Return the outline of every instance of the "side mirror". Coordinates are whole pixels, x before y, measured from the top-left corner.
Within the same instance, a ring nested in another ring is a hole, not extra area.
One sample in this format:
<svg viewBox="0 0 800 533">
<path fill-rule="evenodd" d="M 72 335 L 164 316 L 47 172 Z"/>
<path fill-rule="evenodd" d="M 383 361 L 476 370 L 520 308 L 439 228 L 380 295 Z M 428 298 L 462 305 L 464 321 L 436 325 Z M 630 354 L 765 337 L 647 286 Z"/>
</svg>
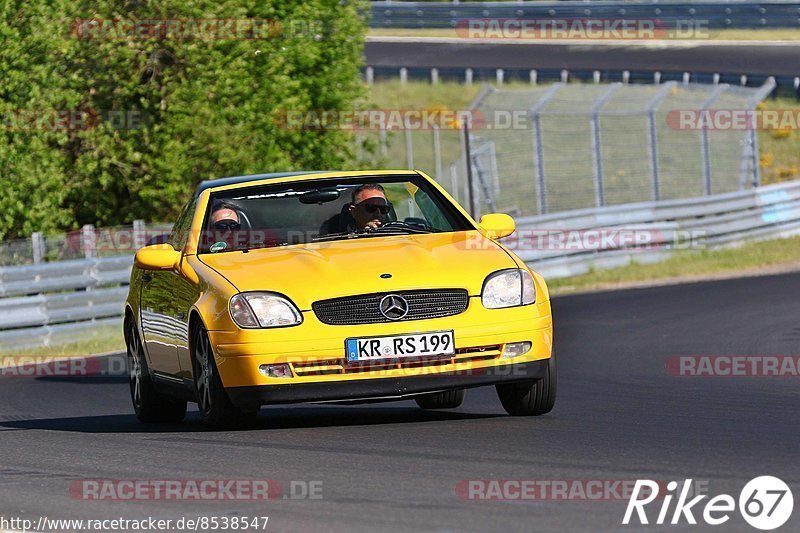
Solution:
<svg viewBox="0 0 800 533">
<path fill-rule="evenodd" d="M 177 251 L 169 244 L 156 244 L 154 245 L 146 246 L 138 250 L 135 255 L 134 262 L 135 266 L 144 270 L 169 270 L 175 268 L 181 257 L 181 252 Z"/>
<path fill-rule="evenodd" d="M 146 246 L 157 244 L 163 244 L 169 242 L 170 233 L 165 233 L 167 234 L 162 234 L 156 235 L 152 237 L 147 241 Z"/>
<path fill-rule="evenodd" d="M 479 225 L 480 230 L 488 237 L 492 239 L 500 239 L 514 233 L 515 229 L 515 223 L 512 217 L 506 214 L 495 213 L 483 215 L 480 220 Z"/>
</svg>

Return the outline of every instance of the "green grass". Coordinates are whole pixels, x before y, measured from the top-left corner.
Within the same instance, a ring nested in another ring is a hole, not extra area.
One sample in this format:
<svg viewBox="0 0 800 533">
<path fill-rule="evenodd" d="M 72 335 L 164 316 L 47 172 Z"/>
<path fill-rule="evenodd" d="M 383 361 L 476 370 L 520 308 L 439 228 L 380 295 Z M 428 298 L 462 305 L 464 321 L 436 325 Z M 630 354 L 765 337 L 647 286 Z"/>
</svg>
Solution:
<svg viewBox="0 0 800 533">
<path fill-rule="evenodd" d="M 124 351 L 125 347 L 121 324 L 119 327 L 105 326 L 86 334 L 86 338 L 81 342 L 36 348 L 17 350 L 4 346 L 0 347 L 0 357 L 5 358 L 17 356 L 62 357 L 77 357 L 111 352 Z"/>
<path fill-rule="evenodd" d="M 611 269 L 593 271 L 584 275 L 566 278 L 547 280 L 551 293 L 557 294 L 596 289 L 611 288 L 632 284 L 672 280 L 676 281 L 722 275 L 745 274 L 783 267 L 789 268 L 795 266 L 800 270 L 800 237 L 787 238 L 748 243 L 740 247 L 697 251 L 682 251 L 665 261 L 653 264 L 632 264 L 628 266 Z"/>
</svg>

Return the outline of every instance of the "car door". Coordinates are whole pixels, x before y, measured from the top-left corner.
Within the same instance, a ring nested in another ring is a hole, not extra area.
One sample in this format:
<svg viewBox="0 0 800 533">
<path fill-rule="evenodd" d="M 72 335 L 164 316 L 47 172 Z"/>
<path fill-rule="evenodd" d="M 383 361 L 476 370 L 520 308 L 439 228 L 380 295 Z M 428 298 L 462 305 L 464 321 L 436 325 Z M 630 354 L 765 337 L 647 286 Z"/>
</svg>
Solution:
<svg viewBox="0 0 800 533">
<path fill-rule="evenodd" d="M 184 336 L 185 322 L 188 309 L 182 309 L 177 298 L 182 277 L 176 270 L 147 271 L 142 275 L 141 304 L 142 330 L 148 357 L 148 362 L 152 371 L 171 376 L 177 376 L 181 370 L 178 358 L 178 340 Z M 190 201 L 183 209 L 171 232 L 168 244 L 177 250 L 181 250 L 186 239 L 194 210 L 194 201 Z"/>
</svg>

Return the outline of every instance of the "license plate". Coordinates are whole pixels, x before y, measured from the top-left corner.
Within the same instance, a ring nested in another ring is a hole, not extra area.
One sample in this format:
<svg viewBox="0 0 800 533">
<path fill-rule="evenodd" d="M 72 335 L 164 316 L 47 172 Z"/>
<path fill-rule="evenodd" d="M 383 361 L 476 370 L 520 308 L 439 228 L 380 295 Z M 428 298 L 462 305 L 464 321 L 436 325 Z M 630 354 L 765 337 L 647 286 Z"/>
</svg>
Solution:
<svg viewBox="0 0 800 533">
<path fill-rule="evenodd" d="M 359 338 L 350 338 L 346 340 L 346 357 L 348 362 L 383 359 L 453 355 L 455 352 L 453 331 L 434 332 L 381 337 Z"/>
</svg>

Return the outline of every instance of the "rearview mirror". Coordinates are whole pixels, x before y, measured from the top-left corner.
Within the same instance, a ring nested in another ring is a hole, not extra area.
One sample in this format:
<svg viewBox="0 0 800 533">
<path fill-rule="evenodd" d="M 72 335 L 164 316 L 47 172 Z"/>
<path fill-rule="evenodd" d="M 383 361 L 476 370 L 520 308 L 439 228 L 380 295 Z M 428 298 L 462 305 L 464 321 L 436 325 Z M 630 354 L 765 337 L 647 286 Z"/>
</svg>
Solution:
<svg viewBox="0 0 800 533">
<path fill-rule="evenodd" d="M 515 223 L 512 217 L 506 214 L 498 213 L 493 214 L 488 214 L 481 217 L 479 225 L 480 230 L 488 237 L 492 239 L 499 239 L 511 235 L 515 230 Z"/>
<path fill-rule="evenodd" d="M 181 253 L 168 244 L 157 244 L 146 246 L 138 250 L 135 255 L 134 264 L 139 268 L 145 270 L 169 270 L 175 268 L 181 257 Z"/>
<path fill-rule="evenodd" d="M 341 192 L 334 188 L 325 188 L 323 189 L 319 189 L 306 192 L 299 197 L 300 202 L 304 204 L 321 204 L 337 200 L 341 196 Z"/>
</svg>

